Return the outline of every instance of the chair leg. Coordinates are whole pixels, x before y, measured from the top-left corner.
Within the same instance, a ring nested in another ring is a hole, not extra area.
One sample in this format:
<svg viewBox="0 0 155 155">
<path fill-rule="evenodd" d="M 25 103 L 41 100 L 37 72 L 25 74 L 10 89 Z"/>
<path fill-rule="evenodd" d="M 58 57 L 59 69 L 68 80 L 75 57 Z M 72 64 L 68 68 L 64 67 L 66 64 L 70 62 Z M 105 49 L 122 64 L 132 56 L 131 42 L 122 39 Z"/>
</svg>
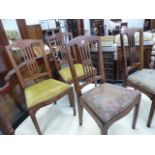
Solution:
<svg viewBox="0 0 155 155">
<path fill-rule="evenodd" d="M 71 88 L 68 96 L 69 98 L 70 104 L 72 108 L 73 106 L 73 115 L 76 116 L 75 100 L 74 91 L 74 90 L 75 89 Z"/>
<path fill-rule="evenodd" d="M 147 127 L 150 127 L 151 125 L 151 124 L 153 117 L 155 109 L 155 98 L 152 102 L 151 109 L 150 110 L 149 117 L 147 123 Z"/>
<path fill-rule="evenodd" d="M 36 112 L 37 111 L 29 111 L 30 116 L 32 120 L 37 131 L 39 135 L 42 135 L 42 133 L 39 126 L 38 122 L 35 116 Z"/>
<path fill-rule="evenodd" d="M 135 105 L 134 113 L 133 117 L 132 128 L 135 129 L 136 124 L 138 116 L 139 111 L 140 103 L 139 103 Z"/>
<path fill-rule="evenodd" d="M 95 87 L 97 87 L 97 81 L 95 81 Z"/>
<path fill-rule="evenodd" d="M 81 102 L 80 101 L 80 95 L 77 95 L 78 103 L 78 111 L 79 123 L 80 127 L 83 123 L 83 107 Z"/>
<path fill-rule="evenodd" d="M 101 135 L 108 135 L 108 129 L 103 127 L 101 130 Z"/>
</svg>

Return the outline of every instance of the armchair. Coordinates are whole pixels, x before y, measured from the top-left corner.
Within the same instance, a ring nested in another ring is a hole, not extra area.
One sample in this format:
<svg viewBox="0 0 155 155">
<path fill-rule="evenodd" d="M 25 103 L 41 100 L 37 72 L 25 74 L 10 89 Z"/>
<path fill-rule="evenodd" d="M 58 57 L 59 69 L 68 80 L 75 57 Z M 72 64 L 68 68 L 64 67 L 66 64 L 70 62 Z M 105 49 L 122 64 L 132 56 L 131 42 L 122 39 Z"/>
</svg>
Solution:
<svg viewBox="0 0 155 155">
<path fill-rule="evenodd" d="M 43 46 L 44 46 L 42 41 L 40 40 L 30 40 L 26 39 L 28 40 L 22 40 L 18 41 L 14 44 L 6 46 L 6 49 L 10 60 L 14 69 L 15 69 L 17 77 L 21 85 L 24 90 L 26 101 L 28 111 L 31 118 L 38 133 L 38 134 L 42 134 L 42 133 L 37 120 L 35 116 L 36 112 L 41 108 L 54 102 L 66 95 L 70 96 L 69 97 L 70 103 L 73 108 L 73 111 L 74 115 L 76 114 L 75 105 L 74 95 L 73 88 L 69 85 L 65 83 L 52 79 L 51 71 L 46 57 L 46 53 L 44 50 Z M 13 55 L 13 49 L 21 49 L 19 50 L 20 52 L 22 57 L 21 62 L 16 62 Z M 34 54 L 34 50 L 36 47 L 40 49 L 40 52 L 42 52 L 42 56 L 37 56 Z M 40 68 L 40 67 L 37 60 L 39 59 L 42 58 L 44 63 L 44 68 Z"/>
</svg>

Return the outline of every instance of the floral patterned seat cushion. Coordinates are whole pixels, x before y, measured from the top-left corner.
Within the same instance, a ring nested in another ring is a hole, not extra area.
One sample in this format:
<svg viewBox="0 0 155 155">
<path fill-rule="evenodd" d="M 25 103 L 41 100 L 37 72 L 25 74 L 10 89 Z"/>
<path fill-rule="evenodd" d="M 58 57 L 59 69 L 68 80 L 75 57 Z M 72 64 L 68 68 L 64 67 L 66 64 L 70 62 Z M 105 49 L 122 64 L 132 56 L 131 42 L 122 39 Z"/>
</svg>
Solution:
<svg viewBox="0 0 155 155">
<path fill-rule="evenodd" d="M 151 69 L 144 69 L 137 71 L 128 76 L 128 81 L 136 85 L 137 85 L 145 90 L 149 91 L 151 93 L 155 94 L 155 70 Z"/>
<path fill-rule="evenodd" d="M 99 86 L 87 92 L 81 96 L 80 100 L 82 104 L 86 104 L 103 122 L 107 122 L 108 121 L 112 118 L 118 114 L 123 111 L 132 104 L 134 105 L 136 100 L 136 99 L 140 97 L 140 93 L 138 90 L 134 90 L 125 88 L 118 86 L 106 83 L 104 84 Z"/>
</svg>

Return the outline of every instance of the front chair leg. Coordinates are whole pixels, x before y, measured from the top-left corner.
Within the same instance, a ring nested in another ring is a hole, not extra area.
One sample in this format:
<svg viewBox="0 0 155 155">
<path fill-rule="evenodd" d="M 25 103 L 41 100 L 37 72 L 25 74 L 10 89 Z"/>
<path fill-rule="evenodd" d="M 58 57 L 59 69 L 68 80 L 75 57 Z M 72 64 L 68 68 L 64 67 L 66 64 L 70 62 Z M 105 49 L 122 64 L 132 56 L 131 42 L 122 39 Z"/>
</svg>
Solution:
<svg viewBox="0 0 155 155">
<path fill-rule="evenodd" d="M 42 133 L 39 126 L 38 122 L 35 116 L 36 112 L 37 111 L 34 111 L 30 110 L 29 113 L 32 120 L 37 131 L 39 135 L 42 135 Z"/>
<path fill-rule="evenodd" d="M 68 95 L 71 107 L 73 107 L 73 115 L 76 116 L 76 112 L 75 101 L 74 91 L 73 86 L 71 89 L 70 87 L 69 95 Z"/>
<path fill-rule="evenodd" d="M 80 100 L 80 95 L 77 95 L 78 103 L 78 111 L 79 123 L 80 127 L 83 123 L 83 109 L 82 100 Z"/>
<path fill-rule="evenodd" d="M 148 120 L 147 123 L 147 127 L 150 127 L 151 125 L 151 124 L 153 117 L 155 109 L 155 98 L 154 101 L 152 101 L 151 107 Z"/>
<path fill-rule="evenodd" d="M 134 113 L 133 117 L 132 128 L 135 129 L 136 124 L 138 116 L 140 104 L 139 103 L 135 105 Z"/>
<path fill-rule="evenodd" d="M 101 135 L 108 135 L 108 131 L 107 127 L 104 127 L 104 125 L 101 129 Z"/>
</svg>

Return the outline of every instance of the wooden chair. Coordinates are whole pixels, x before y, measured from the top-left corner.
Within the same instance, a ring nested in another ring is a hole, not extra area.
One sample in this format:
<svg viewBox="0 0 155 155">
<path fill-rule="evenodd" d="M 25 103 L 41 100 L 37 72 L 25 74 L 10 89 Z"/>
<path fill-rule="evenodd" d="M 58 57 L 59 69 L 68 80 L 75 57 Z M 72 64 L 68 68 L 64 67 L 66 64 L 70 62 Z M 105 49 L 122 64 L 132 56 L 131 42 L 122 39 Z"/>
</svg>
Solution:
<svg viewBox="0 0 155 155">
<path fill-rule="evenodd" d="M 49 65 L 47 60 L 46 53 L 43 48 L 43 42 L 40 40 L 20 40 L 14 44 L 6 46 L 6 49 L 10 60 L 16 72 L 16 74 L 20 83 L 24 90 L 29 114 L 33 122 L 38 133 L 38 134 L 42 134 L 39 125 L 35 116 L 36 112 L 41 108 L 56 101 L 61 98 L 65 95 L 69 96 L 70 103 L 73 107 L 73 111 L 74 115 L 76 114 L 75 107 L 74 95 L 73 88 L 69 85 L 65 83 L 52 79 L 51 72 Z M 19 49 L 21 56 L 21 62 L 17 64 L 13 54 L 13 49 Z M 34 53 L 34 49 L 35 49 L 37 48 L 42 52 L 42 56 L 36 56 Z M 37 59 L 43 59 L 44 65 L 43 67 L 39 67 Z M 46 80 L 45 77 L 49 77 Z"/>
<path fill-rule="evenodd" d="M 148 119 L 147 124 L 148 127 L 150 127 L 154 112 L 155 108 L 155 70 L 151 69 L 147 69 L 143 68 L 145 59 L 144 56 L 144 50 L 143 45 L 144 41 L 143 36 L 143 31 L 140 29 L 136 29 L 132 28 L 134 29 L 126 29 L 126 31 L 122 32 L 121 35 L 121 50 L 119 54 L 118 52 L 121 61 L 122 67 L 122 71 L 124 86 L 130 86 L 134 88 L 139 90 L 148 96 L 152 102 L 152 103 Z M 134 36 L 135 32 L 139 32 L 139 41 L 138 45 L 136 45 Z M 126 35 L 128 39 L 128 45 L 125 45 L 124 40 L 124 36 Z"/>
<path fill-rule="evenodd" d="M 133 122 L 132 127 L 135 128 L 138 112 L 140 100 L 140 93 L 137 91 L 124 88 L 114 85 L 106 83 L 105 84 L 104 66 L 104 62 L 103 55 L 101 51 L 101 43 L 98 37 L 92 36 L 80 36 L 71 40 L 66 46 L 67 47 L 70 66 L 71 71 L 74 81 L 75 89 L 77 93 L 78 99 L 79 124 L 82 125 L 83 110 L 83 106 L 94 119 L 100 128 L 101 132 L 101 134 L 107 134 L 107 131 L 111 124 L 128 114 L 133 107 L 135 107 Z M 85 80 L 81 82 L 77 75 L 76 72 L 73 60 L 71 56 L 71 52 L 73 48 L 74 45 L 78 48 L 84 74 Z M 95 50 L 98 54 L 98 58 L 99 68 L 95 70 L 92 64 L 90 52 Z M 102 83 L 104 84 L 102 84 L 83 94 L 82 94 L 81 90 L 87 85 L 91 83 L 95 83 L 97 81 Z"/>
<path fill-rule="evenodd" d="M 49 45 L 52 56 L 53 57 L 57 72 L 60 77 L 61 80 L 65 82 L 70 84 L 73 83 L 73 80 L 69 65 L 68 58 L 66 51 L 66 43 L 70 41 L 73 37 L 72 38 L 72 33 L 57 33 L 52 36 L 49 36 L 48 41 L 48 45 Z M 72 54 L 72 59 L 74 59 L 74 63 L 76 71 L 79 77 L 82 79 L 84 74 L 82 68 L 82 66 L 79 62 L 78 64 L 77 52 L 75 47 L 74 47 L 75 49 L 72 49 L 71 56 Z"/>
</svg>

